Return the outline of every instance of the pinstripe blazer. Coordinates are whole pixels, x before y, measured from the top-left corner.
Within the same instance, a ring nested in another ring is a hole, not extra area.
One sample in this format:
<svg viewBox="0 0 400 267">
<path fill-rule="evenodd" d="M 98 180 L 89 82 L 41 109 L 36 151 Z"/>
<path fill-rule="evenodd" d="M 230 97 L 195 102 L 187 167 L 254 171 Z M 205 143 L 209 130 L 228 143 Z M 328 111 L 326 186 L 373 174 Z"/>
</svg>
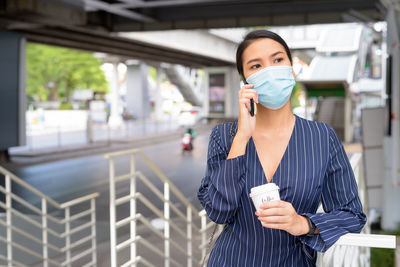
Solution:
<svg viewBox="0 0 400 267">
<path fill-rule="evenodd" d="M 295 125 L 284 155 L 271 181 L 279 186 L 281 199 L 291 203 L 299 215 L 307 215 L 319 229 L 320 235 L 295 237 L 285 231 L 262 227 L 254 214 L 255 209 L 249 195 L 251 188 L 267 182 L 252 139 L 248 142 L 245 155 L 226 160 L 230 147 L 230 137 L 231 123 L 219 124 L 213 128 L 209 142 L 206 173 L 201 183 L 198 196 L 210 219 L 217 223 L 226 225 L 211 251 L 208 266 L 316 266 L 316 251 L 324 252 L 337 241 L 341 235 L 351 232 L 360 232 L 366 222 L 366 217 L 362 210 L 362 206 L 358 196 L 358 189 L 350 163 L 342 145 L 334 130 L 324 123 L 309 121 L 296 116 Z M 325 213 L 316 213 L 318 206 L 322 202 Z M 237 130 L 237 121 L 233 126 Z"/>
</svg>

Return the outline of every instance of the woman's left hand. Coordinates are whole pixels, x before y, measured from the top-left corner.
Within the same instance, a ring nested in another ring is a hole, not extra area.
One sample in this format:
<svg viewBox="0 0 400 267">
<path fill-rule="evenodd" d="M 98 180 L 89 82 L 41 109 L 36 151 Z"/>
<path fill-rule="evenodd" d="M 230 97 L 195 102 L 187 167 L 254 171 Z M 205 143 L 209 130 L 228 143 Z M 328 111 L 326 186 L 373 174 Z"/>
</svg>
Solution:
<svg viewBox="0 0 400 267">
<path fill-rule="evenodd" d="M 302 216 L 297 214 L 291 203 L 280 200 L 274 200 L 276 201 L 265 202 L 261 204 L 260 208 L 260 212 L 255 213 L 258 217 L 264 227 L 268 228 L 284 230 L 293 235 L 296 236 L 307 234 L 309 231 L 309 226 L 306 218 Z"/>
</svg>

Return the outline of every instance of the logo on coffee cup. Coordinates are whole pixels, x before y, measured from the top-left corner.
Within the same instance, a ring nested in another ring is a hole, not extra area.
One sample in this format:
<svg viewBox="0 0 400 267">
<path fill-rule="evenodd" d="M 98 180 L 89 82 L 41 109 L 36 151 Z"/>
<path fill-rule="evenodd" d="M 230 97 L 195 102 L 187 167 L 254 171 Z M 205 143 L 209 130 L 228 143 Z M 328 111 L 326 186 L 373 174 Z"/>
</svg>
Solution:
<svg viewBox="0 0 400 267">
<path fill-rule="evenodd" d="M 261 199 L 262 202 L 268 202 L 274 200 L 274 197 L 270 196 L 263 196 Z"/>
</svg>

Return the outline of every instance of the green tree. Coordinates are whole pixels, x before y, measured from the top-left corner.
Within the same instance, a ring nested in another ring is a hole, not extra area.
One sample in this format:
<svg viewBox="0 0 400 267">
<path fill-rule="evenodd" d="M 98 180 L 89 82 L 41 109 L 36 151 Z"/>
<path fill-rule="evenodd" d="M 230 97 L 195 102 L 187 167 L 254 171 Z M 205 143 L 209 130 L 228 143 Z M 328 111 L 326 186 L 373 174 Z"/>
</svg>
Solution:
<svg viewBox="0 0 400 267">
<path fill-rule="evenodd" d="M 93 53 L 67 48 L 50 46 L 32 43 L 28 43 L 26 49 L 27 81 L 27 93 L 28 97 L 36 101 L 44 101 L 48 100 L 52 101 L 61 100 L 68 103 L 73 90 L 82 89 L 90 89 L 96 92 L 107 92 L 108 88 L 108 84 L 104 74 L 100 67 L 102 63 L 99 59 L 93 56 Z"/>
</svg>

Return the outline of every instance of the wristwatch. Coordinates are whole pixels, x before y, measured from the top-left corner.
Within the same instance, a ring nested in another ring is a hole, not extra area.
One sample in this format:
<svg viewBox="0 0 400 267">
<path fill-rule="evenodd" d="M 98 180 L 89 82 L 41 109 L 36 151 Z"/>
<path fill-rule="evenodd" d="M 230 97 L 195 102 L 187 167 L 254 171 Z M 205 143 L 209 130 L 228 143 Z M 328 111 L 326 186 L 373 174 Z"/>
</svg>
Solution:
<svg viewBox="0 0 400 267">
<path fill-rule="evenodd" d="M 307 220 L 309 227 L 310 230 L 309 231 L 306 235 L 307 236 L 311 236 L 315 235 L 316 227 L 315 225 L 308 216 L 304 216 Z"/>
</svg>

